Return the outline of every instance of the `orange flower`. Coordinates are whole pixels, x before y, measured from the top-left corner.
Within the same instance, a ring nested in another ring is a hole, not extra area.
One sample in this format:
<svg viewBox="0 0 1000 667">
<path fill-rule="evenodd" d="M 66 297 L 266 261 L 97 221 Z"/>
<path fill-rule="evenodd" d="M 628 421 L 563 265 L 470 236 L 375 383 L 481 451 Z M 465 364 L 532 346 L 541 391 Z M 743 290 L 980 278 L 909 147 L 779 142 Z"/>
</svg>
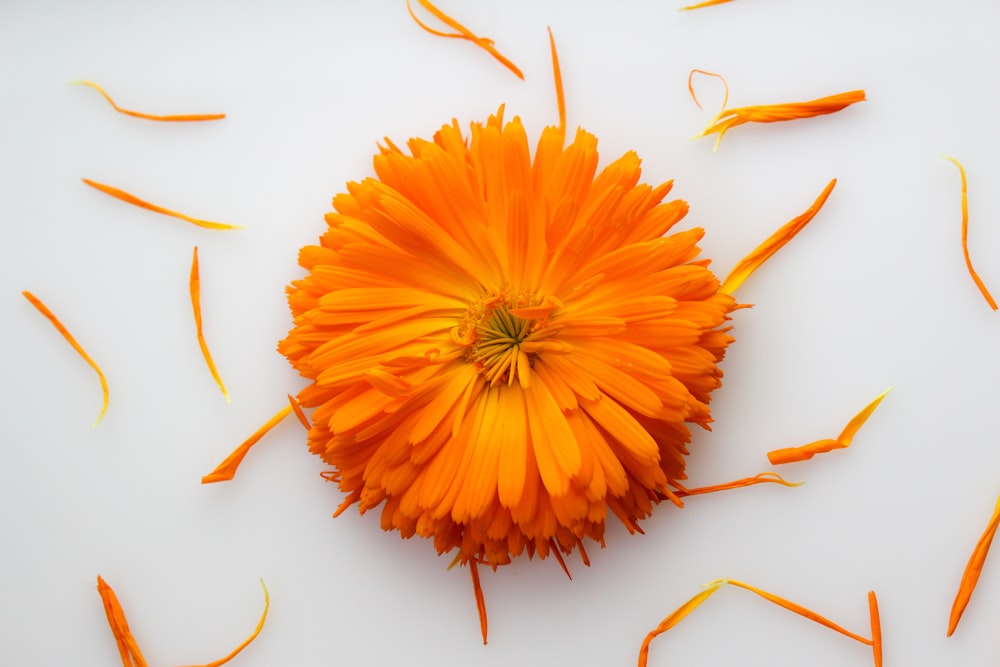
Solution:
<svg viewBox="0 0 1000 667">
<path fill-rule="evenodd" d="M 809 210 L 775 233 L 751 254 L 723 286 L 699 256 L 700 229 L 669 233 L 688 211 L 685 201 L 664 201 L 673 184 L 640 185 L 640 158 L 630 151 L 598 173 L 597 138 L 581 129 L 566 146 L 565 109 L 555 43 L 549 31 L 560 123 L 543 131 L 533 155 L 520 119 L 504 123 L 502 110 L 464 136 L 457 120 L 441 128 L 431 140 L 410 139 L 408 155 L 389 140 L 374 159 L 375 177 L 347 184 L 348 193 L 335 196 L 319 245 L 302 248 L 298 261 L 310 273 L 287 288 L 295 325 L 278 349 L 310 383 L 296 398 L 303 408 L 313 408 L 308 447 L 335 468 L 324 476 L 348 495 L 334 516 L 356 503 L 362 513 L 381 507 L 382 529 L 433 539 L 438 553 L 455 552 L 453 564 L 469 565 L 485 643 L 486 615 L 477 565 L 502 566 L 520 555 L 561 558 L 577 549 L 586 565 L 585 538 L 602 544 L 609 511 L 633 533 L 658 502 L 717 488 L 689 490 L 683 487 L 690 424 L 708 428 L 710 393 L 721 385 L 720 362 L 730 342 L 728 315 L 738 307 L 731 294 L 748 276 L 807 224 L 833 188 L 832 182 Z M 228 480 L 256 438 L 292 411 L 287 407 L 202 481 Z M 718 489 L 784 480 L 750 477 Z"/>
<path fill-rule="evenodd" d="M 502 111 L 464 137 L 456 121 L 437 132 L 433 141 L 411 139 L 409 156 L 389 142 L 373 160 L 377 177 L 348 185 L 348 194 L 337 195 L 320 245 L 303 248 L 299 261 L 310 274 L 288 288 L 295 326 L 278 348 L 311 384 L 297 396 L 303 407 L 314 408 L 309 448 L 340 471 L 339 486 L 363 512 L 382 506 L 382 528 L 433 539 L 439 553 L 456 550 L 460 562 L 500 566 L 521 554 L 547 556 L 553 548 L 570 554 L 586 537 L 601 543 L 609 509 L 632 531 L 683 473 L 690 424 L 706 427 L 711 420 L 707 401 L 723 375 L 717 366 L 731 340 L 726 323 L 736 304 L 698 254 L 699 228 L 666 235 L 688 210 L 684 201 L 663 202 L 672 185 L 640 185 L 639 157 L 629 152 L 597 174 L 596 138 L 581 130 L 567 147 L 560 128 L 544 129 L 533 158 L 520 119 L 503 123 Z"/>
</svg>

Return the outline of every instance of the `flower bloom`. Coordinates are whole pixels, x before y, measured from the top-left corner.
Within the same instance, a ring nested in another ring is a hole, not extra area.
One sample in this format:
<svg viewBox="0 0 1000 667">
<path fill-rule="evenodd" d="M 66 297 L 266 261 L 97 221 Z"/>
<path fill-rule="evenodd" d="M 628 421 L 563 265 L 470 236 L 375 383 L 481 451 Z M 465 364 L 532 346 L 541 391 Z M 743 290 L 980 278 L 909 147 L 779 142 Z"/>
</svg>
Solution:
<svg viewBox="0 0 1000 667">
<path fill-rule="evenodd" d="M 303 407 L 313 408 L 309 449 L 336 469 L 330 476 L 348 496 L 337 513 L 356 503 L 362 513 L 381 507 L 382 528 L 433 539 L 438 553 L 454 551 L 460 564 L 499 566 L 520 555 L 570 554 L 588 538 L 601 544 L 609 509 L 630 531 L 683 481 L 690 424 L 708 427 L 710 393 L 722 384 L 719 363 L 731 338 L 727 321 L 736 304 L 699 254 L 700 229 L 669 233 L 688 211 L 685 201 L 664 201 L 672 186 L 640 184 L 640 159 L 631 151 L 598 172 L 597 139 L 581 129 L 568 146 L 561 128 L 546 127 L 532 156 L 520 119 L 504 123 L 502 108 L 484 124 L 473 123 L 467 139 L 456 121 L 439 129 L 432 141 L 411 139 L 407 154 L 388 140 L 374 159 L 375 177 L 347 184 L 348 193 L 335 196 L 319 245 L 302 248 L 298 259 L 309 275 L 287 288 L 295 325 L 278 349 L 310 383 L 297 397 Z"/>
</svg>

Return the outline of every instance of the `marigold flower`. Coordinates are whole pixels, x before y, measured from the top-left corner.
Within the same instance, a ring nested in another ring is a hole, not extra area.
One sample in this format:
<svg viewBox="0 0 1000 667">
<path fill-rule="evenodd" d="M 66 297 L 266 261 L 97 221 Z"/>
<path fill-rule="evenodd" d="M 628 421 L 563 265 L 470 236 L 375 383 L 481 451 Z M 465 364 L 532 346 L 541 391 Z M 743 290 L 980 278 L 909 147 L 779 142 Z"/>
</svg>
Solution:
<svg viewBox="0 0 1000 667">
<path fill-rule="evenodd" d="M 544 558 L 555 548 L 571 554 L 586 537 L 601 543 L 609 509 L 632 531 L 683 474 L 690 424 L 708 427 L 710 393 L 722 383 L 719 363 L 730 341 L 728 315 L 737 305 L 699 255 L 700 228 L 668 234 L 688 211 L 684 201 L 663 202 L 672 185 L 640 185 L 640 159 L 630 151 L 598 173 L 597 139 L 581 129 L 567 147 L 560 128 L 544 129 L 533 158 L 520 119 L 503 123 L 502 110 L 483 124 L 473 123 L 468 141 L 456 121 L 439 129 L 433 140 L 411 139 L 408 155 L 388 141 L 373 161 L 377 177 L 348 184 L 348 193 L 336 196 L 320 244 L 302 249 L 299 262 L 310 273 L 287 290 L 295 326 L 278 348 L 311 384 L 297 396 L 303 407 L 313 408 L 309 448 L 339 471 L 338 485 L 363 512 L 382 506 L 382 528 L 433 539 L 439 553 L 457 550 L 459 563 L 498 566 L 523 553 Z"/>
</svg>

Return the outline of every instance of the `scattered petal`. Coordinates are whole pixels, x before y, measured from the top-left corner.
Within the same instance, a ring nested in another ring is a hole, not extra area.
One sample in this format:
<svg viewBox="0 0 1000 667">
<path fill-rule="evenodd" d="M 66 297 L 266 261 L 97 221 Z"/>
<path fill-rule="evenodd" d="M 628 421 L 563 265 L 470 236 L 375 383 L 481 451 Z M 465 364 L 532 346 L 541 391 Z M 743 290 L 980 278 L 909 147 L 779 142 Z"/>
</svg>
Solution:
<svg viewBox="0 0 1000 667">
<path fill-rule="evenodd" d="M 119 107 L 105 91 L 97 84 L 91 81 L 83 80 L 71 82 L 72 85 L 83 85 L 88 86 L 98 91 L 113 108 L 120 113 L 134 117 L 156 121 L 177 122 L 206 121 L 219 120 L 225 118 L 225 114 L 192 114 L 170 115 L 159 115 L 144 113 L 126 109 Z"/>
<path fill-rule="evenodd" d="M 440 37 L 464 39 L 473 43 L 489 53 L 502 64 L 519 78 L 524 79 L 523 73 L 516 65 L 496 50 L 491 39 L 477 36 L 464 26 L 443 12 L 428 0 L 417 0 L 419 4 L 436 18 L 457 32 L 453 33 L 447 33 L 433 29 L 421 21 L 414 12 L 409 0 L 407 0 L 407 8 L 414 21 L 427 32 Z"/>
<path fill-rule="evenodd" d="M 250 449 L 266 434 L 285 418 L 294 411 L 292 405 L 287 405 L 278 412 L 260 428 L 237 448 L 210 473 L 202 478 L 202 484 L 206 484 L 232 480 L 240 464 Z"/>
<path fill-rule="evenodd" d="M 98 576 L 98 583 L 97 587 L 103 603 L 110 627 L 115 638 L 124 667 L 147 667 L 147 664 L 130 630 L 124 613 L 115 593 L 102 577 Z M 265 605 L 260 619 L 256 627 L 249 637 L 225 657 L 206 664 L 191 667 L 219 667 L 227 663 L 249 645 L 260 633 L 266 620 L 269 608 L 269 593 L 262 579 L 260 582 L 265 596 Z"/>
<path fill-rule="evenodd" d="M 992 542 L 1000 524 L 1000 499 L 999 497 L 993 514 L 984 532 L 977 543 L 963 573 L 957 593 L 950 614 L 947 636 L 952 636 L 969 602 L 980 576 Z"/>
<path fill-rule="evenodd" d="M 563 84 L 556 46 L 551 28 L 548 28 L 555 89 L 556 94 L 559 122 L 559 129 L 564 135 L 566 130 L 566 109 Z"/>
<path fill-rule="evenodd" d="M 719 579 L 707 584 L 701 593 L 693 597 L 659 624 L 656 628 L 646 636 L 641 647 L 638 662 L 639 667 L 645 667 L 647 663 L 649 644 L 654 638 L 675 626 L 706 599 L 721 587 L 727 584 L 747 590 L 775 604 L 868 646 L 874 646 L 875 642 L 849 631 L 826 618 L 800 605 L 745 583 L 731 579 Z M 877 618 L 877 605 L 874 601 L 874 593 L 869 593 L 869 603 L 872 616 L 873 630 L 878 630 L 877 636 L 878 648 L 874 649 L 877 661 L 881 660 L 881 638 Z M 877 667 L 882 663 L 877 662 Z"/>
<path fill-rule="evenodd" d="M 103 400 L 100 412 L 92 427 L 96 427 L 103 417 L 108 407 L 109 397 L 108 385 L 104 373 L 96 363 L 70 333 L 55 315 L 50 311 L 46 305 L 29 291 L 22 291 L 23 296 L 43 315 L 48 319 L 57 330 L 69 343 L 73 348 L 98 375 L 102 390 Z"/>
<path fill-rule="evenodd" d="M 675 484 L 679 489 L 673 493 L 679 497 L 684 497 L 734 489 L 764 483 L 775 483 L 789 487 L 794 487 L 801 486 L 805 482 L 789 482 L 785 480 L 779 475 L 773 472 L 764 472 L 752 477 L 744 478 L 726 483 L 690 489 L 685 488 L 676 483 Z"/>
<path fill-rule="evenodd" d="M 144 201 L 131 194 L 114 187 L 83 178 L 83 182 L 96 189 L 130 204 L 158 213 L 180 219 L 204 228 L 219 230 L 241 229 L 244 227 L 199 219 Z"/>
<path fill-rule="evenodd" d="M 943 157 L 955 164 L 959 170 L 961 179 L 961 205 L 962 219 L 961 238 L 964 257 L 968 272 L 991 308 L 996 311 L 999 306 L 973 267 L 970 256 L 968 245 L 968 203 L 966 174 L 963 166 L 957 159 L 947 156 Z"/>
<path fill-rule="evenodd" d="M 696 4 L 685 6 L 680 8 L 680 11 L 688 11 L 702 8 L 724 4 L 733 1 L 731 0 L 706 0 L 705 2 L 701 2 Z"/>
<path fill-rule="evenodd" d="M 877 599 L 874 591 L 869 591 L 868 596 L 870 612 L 870 618 L 872 634 L 872 642 L 874 661 L 875 667 L 882 667 L 883 662 L 882 653 L 882 638 L 880 618 Z"/>
<path fill-rule="evenodd" d="M 825 203 L 836 184 L 838 180 L 832 179 L 810 207 L 803 213 L 784 225 L 739 262 L 731 271 L 724 281 L 720 291 L 725 294 L 731 294 L 758 268 L 800 232 L 814 217 Z"/>
<path fill-rule="evenodd" d="M 864 424 L 892 388 L 891 387 L 883 392 L 851 419 L 836 439 L 824 439 L 801 446 L 774 450 L 768 453 L 768 458 L 772 465 L 777 465 L 808 460 L 815 455 L 849 447 L 855 434 Z"/>
<path fill-rule="evenodd" d="M 124 667 L 146 667 L 147 664 L 132 634 L 121 606 L 113 589 L 98 575 L 97 582 L 97 588 L 103 604 L 107 618 L 118 648 Z"/>
<path fill-rule="evenodd" d="M 703 132 L 694 138 L 699 138 L 715 133 L 719 134 L 712 150 L 717 150 L 723 136 L 729 129 L 749 122 L 764 123 L 780 122 L 812 117 L 834 113 L 866 99 L 864 90 L 854 90 L 804 102 L 750 106 L 726 109 L 724 103 L 722 111 L 714 117 Z M 694 69 L 691 73 L 698 72 L 722 78 L 715 74 Z M 689 73 L 689 91 L 694 95 L 691 85 L 691 78 Z"/>
<path fill-rule="evenodd" d="M 208 348 L 203 332 L 203 326 L 200 299 L 200 284 L 198 254 L 198 249 L 195 245 L 193 253 L 192 265 L 190 275 L 189 287 L 196 329 L 197 338 L 201 351 L 212 377 L 222 392 L 228 404 L 232 401 L 218 371 Z"/>
<path fill-rule="evenodd" d="M 649 647 L 652 640 L 675 626 L 721 587 L 726 582 L 723 580 L 708 584 L 705 588 L 660 622 L 658 626 L 646 636 L 641 646 L 638 661 L 639 667 L 647 667 Z"/>
<path fill-rule="evenodd" d="M 469 566 L 479 618 L 483 644 L 487 645 L 487 638 L 488 628 L 486 607 L 476 561 L 470 560 Z"/>
<path fill-rule="evenodd" d="M 248 637 L 232 651 L 224 657 L 207 664 L 191 667 L 219 667 L 227 663 L 241 652 L 252 642 L 257 638 L 263 628 L 268 614 L 270 600 L 268 590 L 262 579 L 260 583 L 265 595 L 265 605 L 261 616 L 256 627 Z"/>
<path fill-rule="evenodd" d="M 851 632 L 822 616 L 798 604 L 737 580 L 725 579 L 725 583 L 753 592 L 764 599 L 848 637 L 868 646 L 873 646 L 873 641 Z"/>
</svg>

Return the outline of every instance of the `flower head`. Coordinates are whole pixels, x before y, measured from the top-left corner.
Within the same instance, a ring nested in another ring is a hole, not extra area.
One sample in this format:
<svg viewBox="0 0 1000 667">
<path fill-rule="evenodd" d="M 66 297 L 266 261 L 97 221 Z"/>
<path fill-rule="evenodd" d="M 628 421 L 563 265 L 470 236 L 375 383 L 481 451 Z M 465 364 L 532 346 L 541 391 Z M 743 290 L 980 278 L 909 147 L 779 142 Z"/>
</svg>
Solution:
<svg viewBox="0 0 1000 667">
<path fill-rule="evenodd" d="M 309 275 L 288 287 L 294 327 L 278 348 L 310 383 L 297 397 L 304 407 L 313 408 L 309 448 L 337 470 L 332 476 L 348 495 L 340 511 L 357 502 L 362 513 L 381 507 L 382 528 L 433 539 L 439 553 L 455 551 L 458 562 L 499 566 L 524 553 L 546 557 L 554 548 L 570 554 L 586 537 L 601 543 L 609 510 L 632 532 L 660 499 L 673 497 L 670 484 L 683 479 L 690 424 L 706 427 L 711 420 L 708 401 L 723 376 L 717 365 L 731 340 L 726 323 L 735 303 L 699 255 L 700 228 L 667 234 L 688 211 L 685 201 L 663 201 L 672 185 L 640 185 L 640 159 L 631 151 L 598 172 L 597 138 L 581 130 L 567 146 L 561 128 L 544 129 L 533 157 L 520 119 L 504 123 L 502 109 L 464 137 L 457 121 L 440 129 L 431 140 L 411 139 L 408 155 L 388 140 L 373 160 L 376 177 L 348 184 L 348 193 L 336 196 L 319 245 L 302 248 L 299 260 Z"/>
</svg>

